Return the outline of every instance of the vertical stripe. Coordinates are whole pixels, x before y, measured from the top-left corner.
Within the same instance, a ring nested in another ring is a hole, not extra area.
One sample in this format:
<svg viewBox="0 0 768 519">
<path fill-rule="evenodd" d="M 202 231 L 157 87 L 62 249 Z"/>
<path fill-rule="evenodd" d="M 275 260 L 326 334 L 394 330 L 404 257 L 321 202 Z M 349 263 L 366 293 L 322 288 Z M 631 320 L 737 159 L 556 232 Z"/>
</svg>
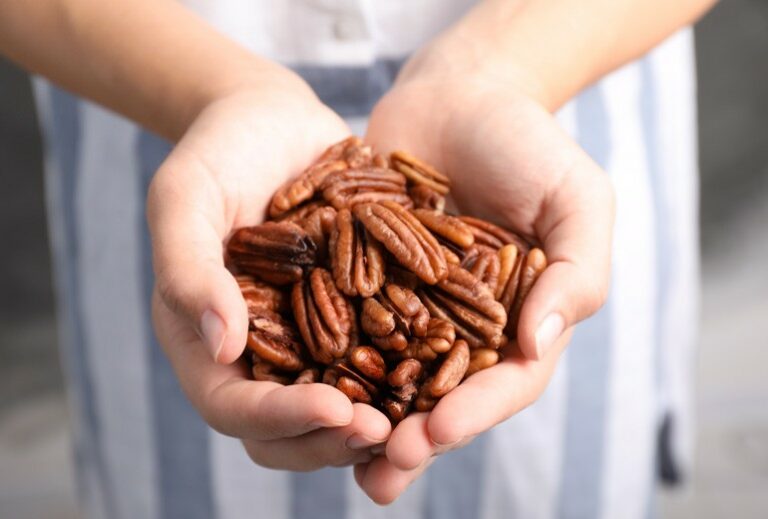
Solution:
<svg viewBox="0 0 768 519">
<path fill-rule="evenodd" d="M 668 306 L 667 292 L 660 288 L 668 286 L 671 278 L 670 264 L 665 260 L 665 256 L 676 256 L 676 246 L 671 234 L 671 229 L 668 223 L 672 217 L 667 211 L 669 204 L 669 194 L 666 189 L 660 161 L 657 130 L 658 126 L 657 95 L 653 71 L 649 57 L 639 61 L 641 95 L 640 100 L 641 123 L 651 189 L 654 219 L 655 259 L 657 278 L 657 291 L 654 305 L 655 311 L 654 348 L 656 365 L 654 374 L 656 382 L 659 386 L 664 382 L 661 376 L 661 352 L 665 346 L 660 324 L 664 319 Z M 660 414 L 667 410 L 662 408 Z M 663 387 L 659 389 L 663 392 Z"/>
<path fill-rule="evenodd" d="M 605 395 L 607 390 L 611 350 L 611 318 L 614 295 L 610 292 L 605 306 L 595 315 L 577 326 L 567 355 L 568 379 L 566 420 L 559 506 L 559 516 L 565 518 L 598 518 L 600 514 L 606 411 Z M 576 132 L 579 143 L 600 166 L 607 167 L 611 152 L 610 125 L 601 86 L 595 86 L 582 93 L 575 101 Z"/>
<path fill-rule="evenodd" d="M 113 503 L 110 493 L 110 479 L 104 460 L 100 421 L 96 411 L 94 387 L 88 353 L 89 345 L 85 338 L 80 275 L 78 267 L 80 255 L 80 241 L 76 208 L 79 189 L 80 144 L 82 131 L 78 100 L 63 91 L 38 81 L 38 99 L 47 98 L 51 103 L 40 103 L 41 109 L 50 108 L 50 114 L 42 114 L 49 158 L 46 170 L 46 186 L 48 191 L 49 219 L 52 248 L 56 257 L 55 268 L 61 337 L 61 352 L 75 414 L 75 457 L 78 467 L 80 495 L 86 509 L 94 515 L 112 515 Z"/>
<path fill-rule="evenodd" d="M 509 517 L 523 517 L 527 519 L 547 519 L 555 516 L 562 461 L 562 444 L 565 420 L 565 409 L 568 372 L 563 359 L 550 380 L 547 388 L 535 403 L 486 433 L 487 443 L 483 460 L 484 472 L 481 488 L 480 507 L 476 516 L 483 519 L 505 519 Z"/>
<path fill-rule="evenodd" d="M 484 434 L 477 437 L 473 442 L 461 449 L 447 453 L 437 458 L 426 474 L 426 490 L 424 515 L 425 519 L 461 519 L 469 517 L 477 517 L 480 509 L 480 494 L 485 482 L 483 476 L 483 464 L 488 443 L 488 435 Z"/>
<path fill-rule="evenodd" d="M 156 441 L 156 453 L 158 461 L 159 515 L 165 519 L 209 519 L 213 517 L 214 507 L 210 481 L 210 460 L 208 428 L 183 394 L 170 365 L 157 343 L 153 332 L 148 327 L 145 339 L 149 349 L 150 373 L 149 381 Z M 138 140 L 141 176 L 139 196 L 144 202 L 149 183 L 156 170 L 170 150 L 168 143 L 143 131 Z M 151 257 L 151 246 L 144 216 L 143 204 L 137 222 L 143 236 L 142 245 L 140 250 L 144 309 L 146 322 L 151 322 L 150 303 L 154 280 Z"/>
<path fill-rule="evenodd" d="M 296 65 L 292 67 L 313 89 L 320 99 L 342 117 L 364 117 L 369 115 L 376 102 L 385 94 L 394 81 L 404 61 L 404 57 L 396 59 L 379 59 L 369 65 L 352 67 L 334 66 Z"/>
<path fill-rule="evenodd" d="M 253 519 L 256 515 L 253 510 L 258 509 L 258 518 L 279 519 L 288 519 L 291 505 L 289 491 L 290 472 L 267 469 L 256 465 L 246 454 L 240 440 L 222 435 L 209 429 L 212 482 L 216 516 L 225 519 Z"/>
<path fill-rule="evenodd" d="M 611 353 L 608 391 L 602 505 L 602 514 L 606 519 L 620 516 L 628 519 L 645 517 L 651 486 L 655 438 L 654 423 L 656 414 L 654 378 L 654 304 L 656 295 L 655 250 L 651 193 L 639 114 L 640 76 L 637 64 L 630 64 L 604 79 L 607 111 L 612 124 L 612 152 L 608 168 L 615 186 L 617 201 L 616 226 L 613 249 L 613 293 L 615 297 L 612 312 Z"/>
<path fill-rule="evenodd" d="M 101 442 L 114 498 L 112 518 L 142 517 L 152 519 L 155 506 L 155 493 L 152 419 L 147 388 L 148 352 L 140 346 L 149 332 L 143 309 L 139 265 L 140 229 L 136 224 L 141 207 L 135 145 L 137 128 L 111 112 L 88 102 L 81 102 L 80 111 L 83 126 L 77 208 L 80 252 L 78 266 L 81 278 L 81 304 L 85 318 L 83 328 L 92 380 L 96 410 L 101 426 Z"/>
<path fill-rule="evenodd" d="M 669 200 L 666 190 L 660 161 L 657 130 L 659 121 L 656 85 L 650 57 L 646 57 L 639 62 L 640 78 L 640 108 L 642 130 L 651 188 L 651 196 L 653 205 L 656 273 L 656 291 L 654 329 L 654 381 L 657 388 L 659 408 L 655 417 L 656 439 L 656 455 L 654 459 L 655 469 L 650 475 L 653 480 L 648 484 L 653 487 L 657 476 L 664 480 L 677 472 L 670 454 L 667 428 L 661 426 L 663 416 L 669 414 L 666 406 L 662 359 L 663 353 L 667 346 L 662 330 L 661 324 L 668 313 L 668 292 L 662 288 L 668 286 L 671 275 L 670 264 L 665 258 L 676 256 L 676 247 L 667 223 L 671 217 L 667 212 Z M 656 516 L 656 508 L 655 492 L 650 492 L 646 517 Z"/>
<path fill-rule="evenodd" d="M 290 478 L 291 490 L 291 519 L 341 519 L 347 517 L 346 507 L 347 503 L 345 471 L 350 469 L 328 467 L 314 472 L 292 473 Z"/>
<path fill-rule="evenodd" d="M 377 505 L 358 487 L 351 470 L 347 472 L 348 506 L 346 517 L 350 519 L 364 518 L 369 519 L 423 519 L 424 500 L 426 496 L 426 479 L 422 476 L 415 481 L 398 497 L 395 502 L 385 507 Z"/>
<path fill-rule="evenodd" d="M 674 248 L 673 252 L 660 252 L 662 267 L 668 272 L 660 284 L 665 302 L 665 310 L 656 324 L 660 340 L 658 361 L 662 409 L 674 416 L 674 426 L 665 437 L 674 460 L 683 476 L 690 468 L 693 432 L 691 396 L 692 382 L 693 356 L 698 326 L 698 198 L 696 150 L 695 77 L 692 57 L 693 51 L 692 30 L 687 28 L 670 37 L 666 43 L 646 58 L 649 74 L 646 79 L 654 91 L 653 105 L 657 113 L 652 129 L 656 151 L 654 182 L 664 194 L 661 201 L 664 214 L 659 217 L 663 230 Z"/>
</svg>

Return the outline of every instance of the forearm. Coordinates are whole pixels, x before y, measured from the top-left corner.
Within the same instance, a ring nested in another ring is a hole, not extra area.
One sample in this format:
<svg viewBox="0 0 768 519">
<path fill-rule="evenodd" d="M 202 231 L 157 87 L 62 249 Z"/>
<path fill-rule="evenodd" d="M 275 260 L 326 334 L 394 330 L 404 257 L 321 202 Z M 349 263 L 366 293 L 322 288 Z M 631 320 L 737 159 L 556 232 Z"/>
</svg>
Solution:
<svg viewBox="0 0 768 519">
<path fill-rule="evenodd" d="M 0 3 L 0 51 L 32 72 L 45 76 L 68 89 L 104 105 L 171 139 L 179 138 L 197 114 L 213 100 L 239 89 L 274 82 L 284 82 L 304 88 L 301 81 L 282 67 L 259 58 L 215 30 L 177 2 L 166 0 L 10 0 Z"/>
<path fill-rule="evenodd" d="M 555 109 L 583 88 L 612 70 L 646 52 L 680 27 L 692 22 L 714 4 L 714 0 L 530 0 L 485 0 L 445 33 L 443 38 L 452 55 L 471 62 L 471 70 L 517 83 L 550 109 Z"/>
</svg>

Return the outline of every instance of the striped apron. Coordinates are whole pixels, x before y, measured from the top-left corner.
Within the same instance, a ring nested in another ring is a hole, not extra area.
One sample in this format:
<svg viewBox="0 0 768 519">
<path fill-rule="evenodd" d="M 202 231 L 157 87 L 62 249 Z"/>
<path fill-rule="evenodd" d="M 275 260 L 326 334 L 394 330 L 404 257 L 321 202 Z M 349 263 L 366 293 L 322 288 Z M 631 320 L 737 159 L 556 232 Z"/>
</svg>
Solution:
<svg viewBox="0 0 768 519">
<path fill-rule="evenodd" d="M 669 477 L 672 461 L 684 470 L 691 460 L 690 374 L 698 305 L 698 263 L 695 93 L 692 32 L 687 28 L 667 40 L 649 55 L 614 72 L 561 108 L 557 119 L 605 170 L 615 186 L 618 204 L 610 296 L 602 311 L 580 325 L 546 392 L 537 403 L 483 435 L 463 449 L 440 457 L 391 507 L 376 507 L 355 485 L 350 469 L 330 468 L 307 474 L 263 469 L 249 461 L 238 441 L 209 429 L 186 400 L 151 331 L 149 305 L 153 279 L 144 207 L 148 183 L 171 146 L 121 117 L 36 79 L 35 91 L 45 137 L 47 201 L 58 298 L 61 351 L 68 383 L 80 501 L 87 517 L 127 519 L 348 518 L 639 518 L 654 515 L 654 491 L 660 468 Z M 188 6 L 250 49 L 294 68 L 360 135 L 372 105 L 387 90 L 407 55 L 463 14 L 473 3 L 468 0 L 187 0 Z M 657 448 L 659 436 L 664 440 L 661 458 Z"/>
</svg>

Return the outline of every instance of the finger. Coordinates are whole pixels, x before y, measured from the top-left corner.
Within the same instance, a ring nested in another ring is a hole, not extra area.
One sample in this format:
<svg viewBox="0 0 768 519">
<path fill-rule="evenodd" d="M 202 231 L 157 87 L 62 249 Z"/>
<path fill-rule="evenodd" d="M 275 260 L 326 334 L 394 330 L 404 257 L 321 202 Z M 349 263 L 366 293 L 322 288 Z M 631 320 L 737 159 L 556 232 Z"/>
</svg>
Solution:
<svg viewBox="0 0 768 519">
<path fill-rule="evenodd" d="M 372 457 L 370 447 L 385 442 L 391 431 L 390 422 L 382 413 L 370 406 L 362 404 L 354 404 L 354 419 L 347 426 L 317 430 L 298 437 L 269 441 L 244 441 L 249 456 L 258 464 L 270 468 L 299 471 L 315 470 L 327 466 L 344 466 L 369 461 Z"/>
<path fill-rule="evenodd" d="M 431 441 L 427 429 L 428 413 L 415 413 L 408 416 L 395 427 L 386 447 L 386 457 L 396 468 L 407 471 L 415 469 L 435 452 L 435 444 Z"/>
<path fill-rule="evenodd" d="M 450 445 L 481 433 L 489 429 L 519 412 L 536 400 L 544 390 L 554 370 L 559 354 L 565 347 L 570 337 L 570 329 L 556 341 L 552 353 L 540 361 L 532 361 L 525 358 L 511 345 L 506 348 L 504 360 L 495 366 L 475 373 L 442 398 L 428 416 L 427 431 L 432 441 L 441 445 Z"/>
<path fill-rule="evenodd" d="M 153 298 L 153 313 L 158 339 L 170 361 L 184 391 L 206 421 L 215 429 L 224 434 L 240 438 L 269 439 L 297 436 L 320 427 L 335 427 L 349 424 L 353 417 L 352 405 L 347 397 L 332 386 L 321 384 L 306 384 L 286 386 L 270 382 L 257 382 L 249 379 L 247 366 L 244 361 L 228 365 L 217 364 L 199 344 L 200 340 L 181 319 L 169 309 L 157 294 Z"/>
<path fill-rule="evenodd" d="M 434 461 L 433 456 L 413 470 L 402 470 L 396 467 L 385 457 L 379 456 L 368 463 L 355 466 L 354 472 L 356 481 L 362 490 L 376 503 L 380 505 L 389 505 L 402 494 Z"/>
<path fill-rule="evenodd" d="M 549 264 L 532 288 L 522 308 L 518 325 L 517 338 L 520 349 L 528 359 L 541 359 L 565 330 L 596 312 L 606 300 L 610 276 L 611 237 L 614 217 L 613 191 L 606 175 L 584 155 L 583 164 L 565 178 L 543 208 L 536 230 L 543 239 L 543 246 Z"/>
<path fill-rule="evenodd" d="M 223 363 L 232 362 L 240 356 L 246 344 L 247 324 L 247 310 L 236 281 L 223 265 L 222 242 L 227 230 L 223 197 L 217 183 L 199 162 L 184 157 L 184 149 L 175 151 L 161 167 L 152 182 L 148 196 L 147 216 L 152 237 L 153 257 L 157 288 L 165 304 L 175 313 L 186 320 L 198 333 L 212 358 Z"/>
<path fill-rule="evenodd" d="M 443 445 L 434 441 L 428 430 L 429 413 L 416 413 L 409 416 L 397 425 L 390 436 L 386 448 L 386 457 L 397 468 L 403 470 L 414 470 L 431 457 L 442 454 L 451 450 L 463 447 L 474 439 L 474 435 L 468 435 L 463 437 L 458 441 Z"/>
</svg>

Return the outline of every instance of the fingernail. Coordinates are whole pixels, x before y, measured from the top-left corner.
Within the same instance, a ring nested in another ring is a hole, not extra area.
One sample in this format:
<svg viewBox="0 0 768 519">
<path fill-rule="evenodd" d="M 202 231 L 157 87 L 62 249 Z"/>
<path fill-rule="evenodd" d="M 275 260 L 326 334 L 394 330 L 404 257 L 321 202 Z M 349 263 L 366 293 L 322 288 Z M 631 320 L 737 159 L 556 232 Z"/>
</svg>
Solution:
<svg viewBox="0 0 768 519">
<path fill-rule="evenodd" d="M 460 438 L 456 440 L 451 442 L 445 443 L 441 443 L 437 442 L 433 439 L 432 442 L 435 446 L 442 448 L 449 448 L 456 445 L 457 444 L 463 440 L 463 438 Z"/>
<path fill-rule="evenodd" d="M 373 456 L 378 456 L 385 453 L 386 449 L 386 443 L 382 442 L 374 446 L 370 449 L 371 454 L 375 455 Z"/>
<path fill-rule="evenodd" d="M 540 360 L 545 356 L 547 352 L 564 331 L 564 318 L 557 312 L 547 315 L 539 325 L 535 334 L 537 356 Z"/>
<path fill-rule="evenodd" d="M 222 348 L 224 340 L 226 336 L 226 329 L 223 321 L 213 310 L 206 310 L 201 317 L 201 332 L 203 340 L 215 362 L 217 360 Z"/>
<path fill-rule="evenodd" d="M 382 443 L 381 440 L 374 440 L 367 437 L 358 433 L 355 433 L 346 440 L 345 446 L 350 449 L 360 449 L 373 446 Z"/>
</svg>

